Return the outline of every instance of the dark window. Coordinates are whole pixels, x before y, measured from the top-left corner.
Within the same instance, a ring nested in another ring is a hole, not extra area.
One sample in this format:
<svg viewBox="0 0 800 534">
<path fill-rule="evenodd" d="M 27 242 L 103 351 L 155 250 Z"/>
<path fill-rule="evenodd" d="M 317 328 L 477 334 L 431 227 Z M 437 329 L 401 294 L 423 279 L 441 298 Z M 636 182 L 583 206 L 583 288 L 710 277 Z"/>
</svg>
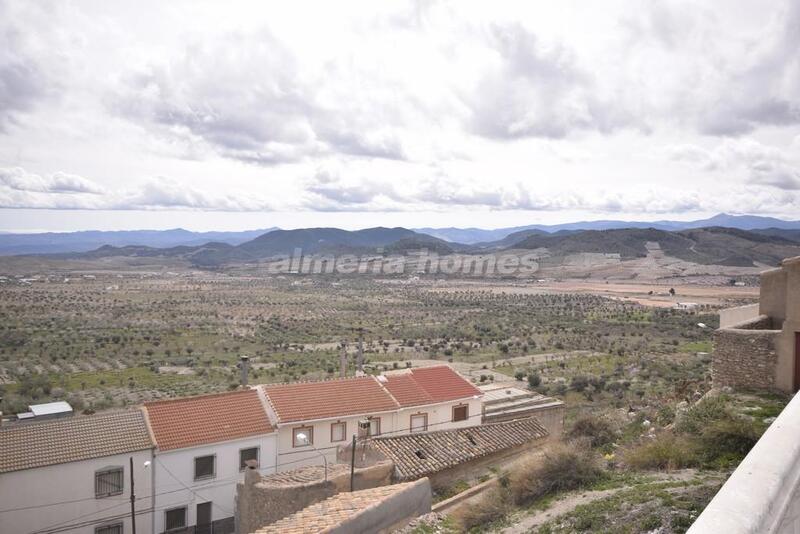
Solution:
<svg viewBox="0 0 800 534">
<path fill-rule="evenodd" d="M 123 534 L 123 524 L 121 523 L 111 525 L 107 525 L 95 528 L 95 534 Z"/>
<path fill-rule="evenodd" d="M 186 506 L 165 511 L 165 530 L 168 531 L 187 527 L 186 526 L 186 513 L 187 511 Z"/>
<path fill-rule="evenodd" d="M 123 493 L 124 478 L 122 467 L 114 467 L 95 472 L 95 492 L 96 498 L 101 498 L 115 495 L 119 495 Z"/>
<path fill-rule="evenodd" d="M 313 435 L 313 427 L 301 427 L 293 429 L 293 447 L 297 447 L 308 446 L 313 445 L 314 436 Z"/>
<path fill-rule="evenodd" d="M 453 407 L 453 414 L 452 421 L 454 422 L 463 421 L 468 419 L 468 405 L 461 405 Z"/>
<path fill-rule="evenodd" d="M 336 423 L 332 423 L 331 428 L 331 442 L 336 442 L 345 441 L 346 437 L 346 422 L 338 422 Z"/>
<path fill-rule="evenodd" d="M 195 471 L 194 478 L 195 480 L 207 478 L 213 478 L 215 475 L 215 455 L 209 455 L 207 456 L 196 457 L 194 460 L 194 467 Z"/>
<path fill-rule="evenodd" d="M 240 471 L 244 470 L 247 466 L 247 462 L 251 460 L 258 462 L 259 458 L 259 447 L 251 447 L 253 448 L 242 449 L 240 450 L 239 467 Z"/>
</svg>

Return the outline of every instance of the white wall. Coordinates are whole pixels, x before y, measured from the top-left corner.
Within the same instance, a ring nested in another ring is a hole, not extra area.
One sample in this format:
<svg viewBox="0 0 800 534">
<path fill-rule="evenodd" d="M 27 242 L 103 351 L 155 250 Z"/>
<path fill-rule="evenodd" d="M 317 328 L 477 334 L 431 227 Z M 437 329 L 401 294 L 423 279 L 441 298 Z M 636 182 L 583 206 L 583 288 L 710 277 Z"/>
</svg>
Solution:
<svg viewBox="0 0 800 534">
<path fill-rule="evenodd" d="M 727 328 L 751 320 L 756 319 L 759 315 L 759 303 L 752 304 L 719 310 L 720 328 Z"/>
<path fill-rule="evenodd" d="M 323 465 L 323 454 L 329 463 L 336 461 L 336 451 L 339 446 L 347 446 L 351 441 L 354 434 L 358 434 L 357 425 L 360 420 L 367 419 L 367 414 L 309 422 L 291 423 L 280 424 L 278 430 L 278 471 L 285 471 L 309 465 Z M 481 400 L 470 399 L 466 401 L 454 401 L 419 407 L 405 408 L 395 411 L 370 414 L 381 418 L 381 434 L 386 435 L 396 435 L 410 433 L 410 418 L 412 414 L 423 413 L 428 414 L 428 430 L 433 431 L 467 427 L 481 424 Z M 293 430 L 300 427 L 313 427 L 314 439 L 313 447 L 293 447 Z M 331 423 L 346 422 L 346 440 L 341 442 L 331 442 Z M 460 404 L 468 404 L 468 420 L 452 423 L 452 407 Z"/>
<path fill-rule="evenodd" d="M 32 509 L 0 513 L 0 532 L 4 534 L 26 534 L 60 525 L 68 529 L 58 531 L 73 534 L 94 534 L 95 526 L 123 521 L 123 533 L 132 533 L 130 518 L 130 480 L 129 457 L 134 457 L 134 477 L 137 512 L 150 509 L 152 469 L 144 467 L 145 462 L 151 460 L 151 450 L 146 450 L 133 453 L 55 465 L 0 474 L 0 510 L 23 507 L 37 506 Z M 117 466 L 124 469 L 124 492 L 120 495 L 95 499 L 95 471 Z M 152 534 L 152 520 L 149 512 L 136 515 L 137 534 Z M 67 528 L 77 523 L 84 525 L 73 528 Z M 100 520 L 113 517 L 120 517 L 106 521 Z M 53 503 L 65 503 L 59 505 L 45 506 Z"/>
<path fill-rule="evenodd" d="M 285 423 L 278 426 L 278 471 L 285 471 L 309 465 L 322 465 L 324 462 L 321 455 L 325 455 L 329 463 L 334 462 L 338 446 L 345 446 L 351 442 L 353 435 L 358 433 L 357 425 L 360 420 L 367 419 L 367 414 L 345 417 L 328 419 L 311 422 Z M 293 447 L 293 429 L 299 427 L 313 427 L 314 439 L 313 446 Z M 395 425 L 396 412 L 378 412 L 370 415 L 381 418 L 381 433 L 394 431 Z M 346 440 L 341 442 L 331 442 L 331 423 L 346 422 Z"/>
<path fill-rule="evenodd" d="M 471 399 L 467 401 L 455 401 L 424 406 L 405 408 L 398 411 L 396 418 L 396 427 L 399 433 L 410 433 L 410 419 L 412 415 L 419 414 L 427 414 L 428 418 L 428 431 L 433 431 L 448 430 L 473 426 L 480 425 L 482 416 L 482 405 L 480 400 Z M 464 421 L 452 422 L 452 410 L 454 406 L 464 405 L 465 403 L 468 407 L 468 418 Z"/>
<path fill-rule="evenodd" d="M 202 503 L 212 501 L 212 521 L 234 516 L 236 483 L 242 480 L 244 475 L 239 469 L 239 450 L 253 447 L 260 447 L 260 472 L 264 474 L 274 473 L 276 460 L 276 434 L 269 434 L 221 443 L 208 444 L 202 446 L 171 451 L 156 451 L 154 466 L 156 470 L 156 493 L 155 530 L 157 534 L 165 530 L 165 510 L 182 506 L 187 506 L 187 526 L 196 525 L 196 505 Z M 194 458 L 210 454 L 216 454 L 215 477 L 194 481 Z"/>
</svg>

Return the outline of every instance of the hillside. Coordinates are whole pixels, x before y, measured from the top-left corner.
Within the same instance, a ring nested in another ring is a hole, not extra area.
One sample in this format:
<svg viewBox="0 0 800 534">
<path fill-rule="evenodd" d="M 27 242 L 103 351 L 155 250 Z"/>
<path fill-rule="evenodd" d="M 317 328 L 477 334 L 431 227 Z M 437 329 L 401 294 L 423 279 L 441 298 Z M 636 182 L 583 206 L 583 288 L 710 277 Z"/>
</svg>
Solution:
<svg viewBox="0 0 800 534">
<path fill-rule="evenodd" d="M 0 233 L 0 255 L 43 254 L 52 254 L 76 252 L 88 252 L 107 245 L 115 247 L 151 247 L 166 248 L 180 246 L 197 246 L 212 242 L 217 242 L 235 245 L 248 241 L 274 229 L 275 228 L 229 232 L 220 231 L 204 232 L 193 232 L 180 228 L 167 230 L 98 231 L 57 232 L 18 234 L 14 233 Z"/>
<path fill-rule="evenodd" d="M 444 241 L 403 228 L 386 228 L 379 227 L 355 231 L 350 231 L 334 228 L 314 228 L 291 230 L 275 230 L 235 246 L 224 243 L 214 242 L 196 246 L 182 246 L 163 248 L 140 246 L 117 247 L 106 245 L 89 252 L 52 255 L 57 258 L 70 259 L 97 259 L 117 256 L 138 257 L 169 257 L 184 260 L 199 267 L 215 267 L 230 263 L 256 261 L 282 255 L 293 255 L 297 249 L 304 254 L 371 254 L 381 250 L 386 253 L 401 254 L 414 250 L 425 249 L 442 254 L 453 253 L 453 247 Z"/>
<path fill-rule="evenodd" d="M 756 264 L 777 265 L 782 258 L 800 255 L 800 244 L 779 236 L 765 235 L 731 228 L 711 227 L 673 232 L 651 228 L 641 229 L 589 230 L 580 232 L 553 234 L 532 234 L 508 248 L 530 249 L 546 248 L 552 256 L 556 257 L 579 253 L 617 253 L 623 260 L 647 256 L 647 243 L 658 243 L 664 254 L 695 263 L 731 266 L 752 266 Z"/>
</svg>

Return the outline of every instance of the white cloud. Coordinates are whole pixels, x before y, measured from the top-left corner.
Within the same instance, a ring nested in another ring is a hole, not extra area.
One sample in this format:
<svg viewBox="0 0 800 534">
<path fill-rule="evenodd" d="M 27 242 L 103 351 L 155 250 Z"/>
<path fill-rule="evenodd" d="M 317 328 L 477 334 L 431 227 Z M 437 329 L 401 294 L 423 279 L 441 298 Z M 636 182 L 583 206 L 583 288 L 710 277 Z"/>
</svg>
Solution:
<svg viewBox="0 0 800 534">
<path fill-rule="evenodd" d="M 0 185 L 19 191 L 43 193 L 78 193 L 101 194 L 105 191 L 102 187 L 88 179 L 75 175 L 59 172 L 45 176 L 27 172 L 22 168 L 0 168 Z"/>
<path fill-rule="evenodd" d="M 745 171 L 747 181 L 754 184 L 762 184 L 788 190 L 800 190 L 800 162 L 794 160 L 785 152 L 775 147 L 767 146 L 749 138 L 727 139 L 717 146 L 710 150 L 694 145 L 686 144 L 666 147 L 665 151 L 670 159 L 692 163 L 709 172 Z"/>
</svg>

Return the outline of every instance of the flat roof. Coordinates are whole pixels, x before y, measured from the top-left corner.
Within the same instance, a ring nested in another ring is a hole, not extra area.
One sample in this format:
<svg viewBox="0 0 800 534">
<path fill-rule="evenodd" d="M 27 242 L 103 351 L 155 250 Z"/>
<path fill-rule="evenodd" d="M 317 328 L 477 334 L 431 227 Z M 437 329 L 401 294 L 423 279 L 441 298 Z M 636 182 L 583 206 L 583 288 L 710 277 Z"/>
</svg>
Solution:
<svg viewBox="0 0 800 534">
<path fill-rule="evenodd" d="M 53 402 L 33 405 L 29 405 L 29 410 L 37 417 L 62 413 L 71 413 L 73 409 L 70 404 L 64 401 Z"/>
</svg>

